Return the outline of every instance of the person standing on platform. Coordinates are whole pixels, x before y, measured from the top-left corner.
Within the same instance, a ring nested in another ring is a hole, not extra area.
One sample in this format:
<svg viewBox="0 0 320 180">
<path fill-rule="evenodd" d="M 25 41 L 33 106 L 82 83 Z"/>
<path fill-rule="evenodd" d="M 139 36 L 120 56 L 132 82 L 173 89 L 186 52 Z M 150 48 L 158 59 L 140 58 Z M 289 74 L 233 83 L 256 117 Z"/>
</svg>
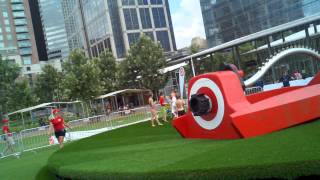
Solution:
<svg viewBox="0 0 320 180">
<path fill-rule="evenodd" d="M 283 83 L 283 87 L 290 87 L 290 83 L 291 77 L 289 76 L 287 71 L 285 71 L 280 79 L 280 83 L 281 81 Z"/>
</svg>

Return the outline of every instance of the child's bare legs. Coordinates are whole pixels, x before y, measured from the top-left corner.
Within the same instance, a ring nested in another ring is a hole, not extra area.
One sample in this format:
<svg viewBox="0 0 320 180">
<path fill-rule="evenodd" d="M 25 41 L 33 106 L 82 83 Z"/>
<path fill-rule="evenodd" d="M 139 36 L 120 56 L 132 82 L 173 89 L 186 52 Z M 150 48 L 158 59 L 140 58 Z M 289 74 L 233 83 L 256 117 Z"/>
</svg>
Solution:
<svg viewBox="0 0 320 180">
<path fill-rule="evenodd" d="M 164 109 L 162 109 L 163 119 L 164 122 L 168 122 L 167 119 L 167 111 L 165 107 L 161 107 Z"/>
<path fill-rule="evenodd" d="M 63 149 L 64 144 L 63 146 L 64 136 L 60 136 L 58 137 L 58 141 L 61 149 L 62 147 Z"/>
<path fill-rule="evenodd" d="M 152 115 L 151 121 L 153 128 L 155 126 L 154 121 L 156 121 L 158 125 L 163 125 L 159 122 L 157 112 L 153 110 L 151 111 Z"/>
</svg>

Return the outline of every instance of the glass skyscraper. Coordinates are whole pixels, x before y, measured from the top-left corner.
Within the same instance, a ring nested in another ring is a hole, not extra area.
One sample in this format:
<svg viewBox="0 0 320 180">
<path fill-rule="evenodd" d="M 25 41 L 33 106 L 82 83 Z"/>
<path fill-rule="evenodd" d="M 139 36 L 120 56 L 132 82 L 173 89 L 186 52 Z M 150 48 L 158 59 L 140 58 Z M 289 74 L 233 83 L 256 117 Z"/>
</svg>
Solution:
<svg viewBox="0 0 320 180">
<path fill-rule="evenodd" d="M 320 5 L 320 0 L 200 0 L 203 18 L 207 40 L 209 47 L 212 47 L 247 35 L 285 23 L 319 13 Z"/>
<path fill-rule="evenodd" d="M 137 42 L 141 34 L 145 34 L 155 41 L 159 41 L 166 52 L 170 52 L 176 50 L 176 48 L 172 26 L 171 17 L 168 4 L 168 0 L 94 0 L 74 0 L 70 1 L 62 0 L 63 1 L 62 5 L 64 13 L 69 44 L 70 48 L 78 47 L 86 49 L 88 54 L 93 57 L 96 57 L 106 49 L 110 49 L 116 58 L 123 58 L 128 51 L 131 44 Z M 76 13 L 79 16 L 75 17 Z"/>
<path fill-rule="evenodd" d="M 53 59 L 58 58 L 63 59 L 67 57 L 68 57 L 69 51 L 66 31 L 65 28 L 64 18 L 63 16 L 61 4 L 61 0 L 38 0 L 39 2 L 39 10 L 40 10 L 42 26 L 45 39 L 46 49 L 48 57 L 48 59 Z"/>
<path fill-rule="evenodd" d="M 69 50 L 74 50 L 72 49 L 79 48 L 84 49 L 87 54 L 88 50 L 86 34 L 83 22 L 82 10 L 80 2 L 80 0 L 61 0 L 62 11 L 63 13 L 65 23 L 65 27 L 66 31 Z"/>
</svg>

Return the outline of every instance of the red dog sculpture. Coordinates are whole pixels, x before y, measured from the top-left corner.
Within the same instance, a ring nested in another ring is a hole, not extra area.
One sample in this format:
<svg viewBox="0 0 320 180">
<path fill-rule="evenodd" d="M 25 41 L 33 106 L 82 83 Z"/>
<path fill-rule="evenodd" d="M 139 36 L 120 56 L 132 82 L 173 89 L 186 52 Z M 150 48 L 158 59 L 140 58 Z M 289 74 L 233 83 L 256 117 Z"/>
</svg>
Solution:
<svg viewBox="0 0 320 180">
<path fill-rule="evenodd" d="M 189 81 L 188 98 L 189 103 L 188 107 L 188 111 L 185 115 L 174 120 L 173 125 L 183 137 L 188 138 L 228 139 L 247 138 L 266 134 L 303 123 L 313 120 L 320 117 L 320 73 L 318 73 L 308 85 L 299 87 L 288 87 L 259 93 L 247 96 L 245 95 L 237 74 L 231 71 L 222 71 L 196 76 Z"/>
</svg>

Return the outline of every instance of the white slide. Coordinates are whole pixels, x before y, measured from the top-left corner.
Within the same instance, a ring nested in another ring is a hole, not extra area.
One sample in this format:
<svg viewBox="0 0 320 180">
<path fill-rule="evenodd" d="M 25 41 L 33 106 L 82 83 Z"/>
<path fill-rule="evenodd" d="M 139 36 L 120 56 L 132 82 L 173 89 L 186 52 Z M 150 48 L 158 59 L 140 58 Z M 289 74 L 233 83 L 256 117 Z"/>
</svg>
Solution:
<svg viewBox="0 0 320 180">
<path fill-rule="evenodd" d="M 276 63 L 285 57 L 292 55 L 299 54 L 304 54 L 315 58 L 318 60 L 320 60 L 320 56 L 318 52 L 314 50 L 305 48 L 291 48 L 280 52 L 266 61 L 260 69 L 259 67 L 259 71 L 251 77 L 245 81 L 244 82 L 245 86 L 249 86 L 252 85 L 261 78 L 262 78 L 265 73 Z"/>
</svg>

